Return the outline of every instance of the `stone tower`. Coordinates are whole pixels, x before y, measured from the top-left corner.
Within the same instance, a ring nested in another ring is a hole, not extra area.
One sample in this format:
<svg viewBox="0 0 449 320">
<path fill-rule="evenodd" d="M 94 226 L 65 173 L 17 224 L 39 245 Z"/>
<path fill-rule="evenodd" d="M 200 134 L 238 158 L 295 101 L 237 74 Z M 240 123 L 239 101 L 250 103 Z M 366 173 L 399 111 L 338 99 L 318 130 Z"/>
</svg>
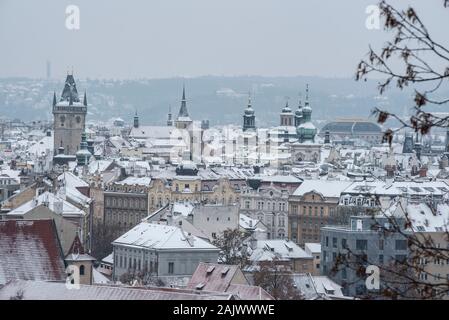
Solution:
<svg viewBox="0 0 449 320">
<path fill-rule="evenodd" d="M 58 155 L 58 149 L 63 150 L 65 155 L 75 155 L 79 149 L 81 141 L 81 136 L 85 129 L 85 122 L 87 110 L 87 97 L 85 92 L 82 103 L 79 98 L 73 74 L 68 74 L 65 83 L 61 97 L 58 103 L 54 92 L 53 103 L 54 129 L 54 155 Z"/>
</svg>

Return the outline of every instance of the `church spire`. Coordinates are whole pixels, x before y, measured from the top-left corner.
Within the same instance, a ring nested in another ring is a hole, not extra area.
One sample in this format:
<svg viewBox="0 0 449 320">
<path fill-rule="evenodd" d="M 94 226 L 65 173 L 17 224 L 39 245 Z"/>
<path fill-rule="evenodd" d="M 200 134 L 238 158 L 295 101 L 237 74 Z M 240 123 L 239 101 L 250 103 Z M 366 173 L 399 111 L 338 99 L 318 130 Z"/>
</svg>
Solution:
<svg viewBox="0 0 449 320">
<path fill-rule="evenodd" d="M 179 111 L 178 118 L 188 118 L 189 116 L 186 103 L 185 90 L 185 85 L 183 85 L 183 91 L 182 95 L 181 106 Z"/>
<path fill-rule="evenodd" d="M 53 108 L 55 106 L 57 102 L 56 101 L 56 94 L 54 90 L 53 103 Z"/>
<path fill-rule="evenodd" d="M 87 107 L 87 96 L 86 91 L 84 92 L 83 105 Z"/>
<path fill-rule="evenodd" d="M 252 107 L 251 95 L 252 94 L 248 93 L 248 105 L 245 111 L 244 110 L 243 121 L 243 131 L 251 130 L 255 130 L 255 113 Z"/>
</svg>

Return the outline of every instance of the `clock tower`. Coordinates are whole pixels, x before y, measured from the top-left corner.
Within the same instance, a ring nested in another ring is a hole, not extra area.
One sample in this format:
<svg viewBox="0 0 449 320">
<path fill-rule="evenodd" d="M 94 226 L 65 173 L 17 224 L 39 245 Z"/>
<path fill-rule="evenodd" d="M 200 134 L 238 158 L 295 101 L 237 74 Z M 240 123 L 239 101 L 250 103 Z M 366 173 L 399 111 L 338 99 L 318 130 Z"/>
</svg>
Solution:
<svg viewBox="0 0 449 320">
<path fill-rule="evenodd" d="M 77 90 L 73 74 L 68 74 L 65 83 L 63 91 L 59 101 L 57 101 L 55 92 L 53 99 L 54 132 L 54 156 L 62 153 L 66 155 L 75 155 L 80 147 L 82 133 L 85 131 L 85 121 L 87 110 L 87 97 L 85 92 L 84 94 L 83 101 L 80 101 Z"/>
</svg>

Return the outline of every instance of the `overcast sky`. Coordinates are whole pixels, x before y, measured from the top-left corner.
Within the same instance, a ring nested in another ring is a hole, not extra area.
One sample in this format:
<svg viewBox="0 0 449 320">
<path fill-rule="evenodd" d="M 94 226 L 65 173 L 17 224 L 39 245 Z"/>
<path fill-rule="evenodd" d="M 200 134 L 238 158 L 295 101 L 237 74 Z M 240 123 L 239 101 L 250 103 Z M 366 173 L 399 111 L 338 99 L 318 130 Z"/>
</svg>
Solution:
<svg viewBox="0 0 449 320">
<path fill-rule="evenodd" d="M 0 77 L 20 76 L 35 77 L 46 77 L 46 60 L 51 61 L 53 77 L 62 77 L 73 67 L 77 78 L 154 78 L 180 76 L 223 75 L 255 75 L 278 76 L 311 75 L 331 77 L 351 77 L 360 58 L 366 54 L 369 44 L 379 45 L 386 39 L 383 30 L 369 30 L 365 27 L 366 7 L 378 1 L 364 0 L 174 0 L 0 0 Z M 411 2 L 417 5 L 436 39 L 446 39 L 449 28 L 449 9 L 442 9 L 442 0 L 403 1 L 394 1 L 403 5 Z M 66 16 L 65 9 L 72 3 L 80 8 L 80 30 L 68 30 L 65 25 Z"/>
</svg>

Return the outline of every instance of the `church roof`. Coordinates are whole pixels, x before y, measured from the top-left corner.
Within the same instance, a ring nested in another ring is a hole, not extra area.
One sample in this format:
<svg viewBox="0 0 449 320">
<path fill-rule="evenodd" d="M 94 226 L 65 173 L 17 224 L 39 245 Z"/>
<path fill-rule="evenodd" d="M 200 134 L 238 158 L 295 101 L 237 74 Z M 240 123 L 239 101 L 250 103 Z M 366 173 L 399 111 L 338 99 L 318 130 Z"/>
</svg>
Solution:
<svg viewBox="0 0 449 320">
<path fill-rule="evenodd" d="M 85 252 L 85 250 L 77 233 L 76 235 L 65 259 L 67 261 L 84 261 L 95 260 L 95 259 Z"/>
</svg>

